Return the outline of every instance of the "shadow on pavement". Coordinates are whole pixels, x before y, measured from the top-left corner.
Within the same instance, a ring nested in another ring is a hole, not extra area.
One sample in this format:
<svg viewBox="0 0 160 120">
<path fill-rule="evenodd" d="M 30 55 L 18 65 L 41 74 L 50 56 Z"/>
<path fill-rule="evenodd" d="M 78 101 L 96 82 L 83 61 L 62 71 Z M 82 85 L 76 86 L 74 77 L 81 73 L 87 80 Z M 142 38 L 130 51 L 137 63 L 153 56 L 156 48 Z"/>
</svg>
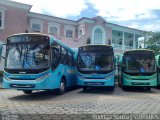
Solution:
<svg viewBox="0 0 160 120">
<path fill-rule="evenodd" d="M 146 88 L 140 87 L 128 87 L 122 90 L 125 92 L 131 92 L 144 93 L 156 93 L 152 90 L 155 88 L 151 88 L 151 90 L 146 90 Z M 122 89 L 121 87 L 120 89 Z"/>
<path fill-rule="evenodd" d="M 23 91 L 19 91 L 22 92 L 22 95 L 20 95 L 8 98 L 11 100 L 18 101 L 18 100 L 21 101 L 30 101 L 30 100 L 34 101 L 35 99 L 35 101 L 42 100 L 46 100 L 53 99 L 59 96 L 62 96 L 74 90 L 76 90 L 79 88 L 68 88 L 64 94 L 62 95 L 58 95 L 56 91 L 57 90 L 47 91 L 34 91 L 36 92 L 32 91 L 34 92 L 30 94 L 24 94 Z"/>
<path fill-rule="evenodd" d="M 26 101 L 28 101 L 33 100 L 31 101 L 35 100 L 37 101 L 40 100 L 45 100 L 52 99 L 56 97 L 57 97 L 56 93 L 54 90 L 52 93 L 47 91 L 38 91 L 34 92 L 31 94 L 25 94 L 21 91 L 19 91 L 23 93 L 21 94 L 23 95 L 15 96 L 8 99 L 11 100 L 18 101 L 16 100 L 23 101 L 21 100 Z"/>
<path fill-rule="evenodd" d="M 113 92 L 110 88 L 98 87 L 92 87 L 90 88 L 86 89 L 88 90 L 83 91 L 83 89 L 78 93 L 83 94 L 106 94 L 106 95 L 110 94 L 114 94 L 114 90 Z M 115 87 L 115 89 L 116 89 L 116 88 Z"/>
</svg>

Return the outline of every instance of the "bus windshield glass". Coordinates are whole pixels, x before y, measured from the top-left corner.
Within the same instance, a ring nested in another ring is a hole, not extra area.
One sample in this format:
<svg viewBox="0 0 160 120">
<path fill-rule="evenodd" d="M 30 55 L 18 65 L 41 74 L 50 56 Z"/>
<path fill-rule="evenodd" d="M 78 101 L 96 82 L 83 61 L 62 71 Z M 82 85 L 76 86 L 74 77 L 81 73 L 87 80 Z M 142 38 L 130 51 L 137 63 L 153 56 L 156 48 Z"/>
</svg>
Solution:
<svg viewBox="0 0 160 120">
<path fill-rule="evenodd" d="M 124 57 L 125 67 L 125 72 L 132 73 L 130 72 L 135 73 L 149 73 L 156 72 L 156 62 L 154 56 L 149 54 L 148 55 L 146 54 L 137 54 L 135 55 L 127 55 Z"/>
<path fill-rule="evenodd" d="M 50 56 L 49 49 L 49 44 L 50 43 L 42 41 L 42 37 L 30 36 L 31 37 L 25 36 L 16 36 L 18 37 L 11 38 L 8 40 L 6 52 L 6 57 L 5 68 L 10 69 L 37 69 L 48 68 L 50 65 L 50 59 L 49 54 Z M 40 41 L 37 41 L 38 40 Z"/>
<path fill-rule="evenodd" d="M 78 66 L 81 71 L 109 71 L 114 69 L 114 58 L 113 54 L 110 54 L 106 52 L 80 52 L 79 55 L 78 60 L 79 58 L 79 62 L 78 65 L 80 66 Z"/>
</svg>

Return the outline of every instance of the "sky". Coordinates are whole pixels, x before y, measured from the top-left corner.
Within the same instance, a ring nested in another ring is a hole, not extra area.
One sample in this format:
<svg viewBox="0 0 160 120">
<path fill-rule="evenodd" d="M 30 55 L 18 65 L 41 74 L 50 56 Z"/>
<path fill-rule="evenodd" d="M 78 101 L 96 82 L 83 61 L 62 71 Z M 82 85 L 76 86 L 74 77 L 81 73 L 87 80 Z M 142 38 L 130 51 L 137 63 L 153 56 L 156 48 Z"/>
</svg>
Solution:
<svg viewBox="0 0 160 120">
<path fill-rule="evenodd" d="M 31 12 L 34 12 L 49 15 L 72 20 L 77 20 L 83 17 L 92 18 L 96 16 L 100 16 L 102 17 L 108 22 L 137 29 L 156 32 L 160 31 L 160 0 L 11 0 L 32 5 Z"/>
</svg>

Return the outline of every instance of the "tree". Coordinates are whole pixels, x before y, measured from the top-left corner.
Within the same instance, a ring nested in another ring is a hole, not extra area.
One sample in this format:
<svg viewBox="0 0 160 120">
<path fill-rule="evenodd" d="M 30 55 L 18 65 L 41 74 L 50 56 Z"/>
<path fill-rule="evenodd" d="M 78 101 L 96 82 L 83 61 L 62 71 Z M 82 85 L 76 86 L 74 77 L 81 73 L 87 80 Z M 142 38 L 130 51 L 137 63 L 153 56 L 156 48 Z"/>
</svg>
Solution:
<svg viewBox="0 0 160 120">
<path fill-rule="evenodd" d="M 156 33 L 152 33 L 152 35 L 148 37 L 149 38 L 145 41 L 145 45 L 146 47 L 145 48 L 153 50 L 157 53 L 155 54 L 160 54 L 160 32 L 154 32 Z"/>
</svg>

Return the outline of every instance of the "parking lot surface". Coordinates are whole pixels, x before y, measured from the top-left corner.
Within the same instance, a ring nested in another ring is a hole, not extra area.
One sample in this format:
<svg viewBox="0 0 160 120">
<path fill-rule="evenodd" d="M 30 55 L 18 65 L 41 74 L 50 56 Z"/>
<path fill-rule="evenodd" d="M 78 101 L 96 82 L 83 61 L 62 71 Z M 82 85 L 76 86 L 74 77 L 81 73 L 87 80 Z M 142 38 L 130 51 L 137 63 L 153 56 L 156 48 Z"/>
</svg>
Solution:
<svg viewBox="0 0 160 120">
<path fill-rule="evenodd" d="M 82 89 L 75 89 L 67 91 L 65 94 L 61 95 L 57 95 L 53 92 L 54 93 L 49 93 L 45 91 L 42 91 L 34 92 L 30 95 L 25 95 L 22 91 L 10 90 L 0 89 L 0 111 L 2 115 L 3 118 L 5 118 L 5 115 L 10 115 L 10 117 L 14 117 L 20 119 L 45 119 L 43 120 L 49 119 L 87 119 L 82 117 L 82 115 L 105 114 L 160 114 L 160 90 L 156 89 L 152 89 L 151 91 L 147 91 L 144 89 L 133 88 L 126 91 L 125 91 L 118 87 L 117 86 L 113 92 L 108 90 L 108 89 L 93 88 L 85 92 L 84 93 Z M 72 117 L 68 118 L 66 116 L 67 115 L 72 115 Z M 14 116 L 11 115 L 18 115 L 18 117 Z M 64 116 L 65 114 L 65 118 L 60 116 Z M 77 118 L 76 115 L 80 115 Z"/>
</svg>

